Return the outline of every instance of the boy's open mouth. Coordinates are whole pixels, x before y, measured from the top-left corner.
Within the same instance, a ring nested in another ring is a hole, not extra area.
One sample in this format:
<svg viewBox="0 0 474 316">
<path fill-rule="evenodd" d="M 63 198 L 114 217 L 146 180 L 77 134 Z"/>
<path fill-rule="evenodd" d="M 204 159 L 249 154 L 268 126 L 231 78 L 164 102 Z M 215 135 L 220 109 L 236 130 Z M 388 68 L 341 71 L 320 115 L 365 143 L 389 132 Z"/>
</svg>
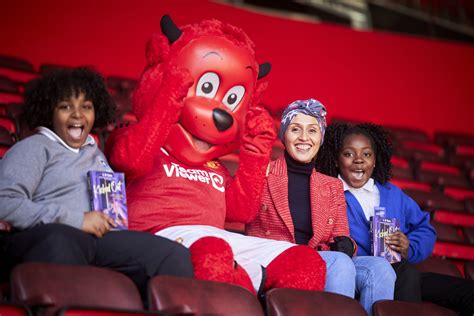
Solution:
<svg viewBox="0 0 474 316">
<path fill-rule="evenodd" d="M 81 124 L 75 124 L 68 126 L 68 130 L 69 134 L 73 139 L 78 140 L 80 139 L 84 130 L 84 126 Z"/>
</svg>

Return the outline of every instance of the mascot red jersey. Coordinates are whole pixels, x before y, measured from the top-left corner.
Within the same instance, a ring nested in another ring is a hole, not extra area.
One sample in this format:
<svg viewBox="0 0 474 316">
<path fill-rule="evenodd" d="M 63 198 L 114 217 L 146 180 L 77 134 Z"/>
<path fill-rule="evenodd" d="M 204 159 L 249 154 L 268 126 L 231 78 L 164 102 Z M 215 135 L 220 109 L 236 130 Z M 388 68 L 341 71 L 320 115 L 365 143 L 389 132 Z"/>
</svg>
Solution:
<svg viewBox="0 0 474 316">
<path fill-rule="evenodd" d="M 146 231 L 180 242 L 190 249 L 196 278 L 238 284 L 252 291 L 280 287 L 320 290 L 325 286 L 325 265 L 318 253 L 306 246 L 298 246 L 290 243 L 245 236 L 224 230 L 224 221 L 248 222 L 255 218 L 273 143 L 276 136 L 272 119 L 266 110 L 257 104 L 263 84 L 258 81 L 268 73 L 271 67 L 267 64 L 259 65 L 255 60 L 253 43 L 242 30 L 213 19 L 179 29 L 167 15 L 161 19 L 162 34 L 154 35 L 146 47 L 147 64 L 133 98 L 133 109 L 138 121 L 135 125 L 116 129 L 110 136 L 107 145 L 107 153 L 113 167 L 126 173 L 130 229 Z M 232 152 L 238 148 L 240 164 L 235 176 L 231 178 L 225 167 L 216 159 Z"/>
</svg>

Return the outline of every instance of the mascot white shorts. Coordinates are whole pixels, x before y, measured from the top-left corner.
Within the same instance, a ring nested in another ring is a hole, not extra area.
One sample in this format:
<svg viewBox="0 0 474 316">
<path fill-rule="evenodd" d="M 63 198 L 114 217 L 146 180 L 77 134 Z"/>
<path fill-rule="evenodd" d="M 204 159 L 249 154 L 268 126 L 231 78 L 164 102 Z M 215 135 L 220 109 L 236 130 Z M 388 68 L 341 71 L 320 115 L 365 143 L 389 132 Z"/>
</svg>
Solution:
<svg viewBox="0 0 474 316">
<path fill-rule="evenodd" d="M 244 268 L 249 275 L 256 291 L 258 291 L 262 281 L 262 266 L 267 267 L 270 262 L 283 252 L 289 248 L 296 245 L 285 241 L 279 241 L 255 237 L 248 236 L 223 230 L 215 227 L 202 225 L 184 225 L 167 228 L 156 233 L 156 235 L 164 237 L 174 241 L 178 241 L 188 248 L 196 241 L 201 238 L 209 236 L 221 238 L 229 244 L 233 252 L 235 261 Z"/>
</svg>

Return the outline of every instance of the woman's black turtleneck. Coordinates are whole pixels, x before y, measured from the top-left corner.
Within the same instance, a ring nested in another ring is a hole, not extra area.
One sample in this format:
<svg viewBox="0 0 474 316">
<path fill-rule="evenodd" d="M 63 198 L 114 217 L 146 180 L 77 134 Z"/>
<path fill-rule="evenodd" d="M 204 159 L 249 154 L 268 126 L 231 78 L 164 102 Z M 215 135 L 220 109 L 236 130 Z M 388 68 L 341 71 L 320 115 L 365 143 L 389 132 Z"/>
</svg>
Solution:
<svg viewBox="0 0 474 316">
<path fill-rule="evenodd" d="M 311 216 L 310 189 L 310 176 L 314 169 L 315 162 L 306 163 L 302 163 L 295 160 L 285 151 L 284 153 L 288 172 L 288 196 L 289 206 L 295 230 L 295 239 L 297 244 L 307 244 L 313 235 Z"/>
</svg>

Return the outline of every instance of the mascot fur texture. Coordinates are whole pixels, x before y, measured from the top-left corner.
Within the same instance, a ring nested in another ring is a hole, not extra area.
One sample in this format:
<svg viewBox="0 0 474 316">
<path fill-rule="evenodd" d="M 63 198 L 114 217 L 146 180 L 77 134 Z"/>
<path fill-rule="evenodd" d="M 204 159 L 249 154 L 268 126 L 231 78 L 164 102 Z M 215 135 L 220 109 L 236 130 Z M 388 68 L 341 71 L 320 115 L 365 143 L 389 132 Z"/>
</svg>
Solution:
<svg viewBox="0 0 474 316">
<path fill-rule="evenodd" d="M 261 272 L 260 287 L 255 282 L 252 272 L 241 265 L 236 251 L 249 253 L 245 243 L 237 242 L 231 246 L 224 229 L 224 221 L 247 222 L 253 220 L 260 205 L 260 198 L 273 143 L 276 137 L 273 121 L 267 110 L 257 103 L 266 84 L 258 81 L 271 70 L 268 64 L 259 65 L 255 59 L 253 43 L 242 30 L 214 19 L 178 28 L 167 15 L 161 19 L 162 34 L 155 34 L 148 43 L 146 51 L 147 64 L 133 98 L 133 111 L 137 118 L 137 124 L 115 129 L 108 139 L 106 151 L 113 168 L 126 173 L 130 229 L 150 232 L 183 242 L 191 251 L 196 278 L 238 284 L 252 291 L 277 287 L 323 290 L 325 282 L 325 264 L 317 252 L 306 246 L 284 245 L 277 254 L 272 246 L 252 250 L 258 254 L 271 252 L 259 265 L 266 267 L 266 279 Z M 217 159 L 232 152 L 239 148 L 239 167 L 234 177 L 230 176 L 227 170 Z M 238 239 L 254 238 L 236 234 Z M 280 242 L 263 240 L 265 245 Z M 210 229 L 211 233 L 202 233 Z"/>
</svg>

